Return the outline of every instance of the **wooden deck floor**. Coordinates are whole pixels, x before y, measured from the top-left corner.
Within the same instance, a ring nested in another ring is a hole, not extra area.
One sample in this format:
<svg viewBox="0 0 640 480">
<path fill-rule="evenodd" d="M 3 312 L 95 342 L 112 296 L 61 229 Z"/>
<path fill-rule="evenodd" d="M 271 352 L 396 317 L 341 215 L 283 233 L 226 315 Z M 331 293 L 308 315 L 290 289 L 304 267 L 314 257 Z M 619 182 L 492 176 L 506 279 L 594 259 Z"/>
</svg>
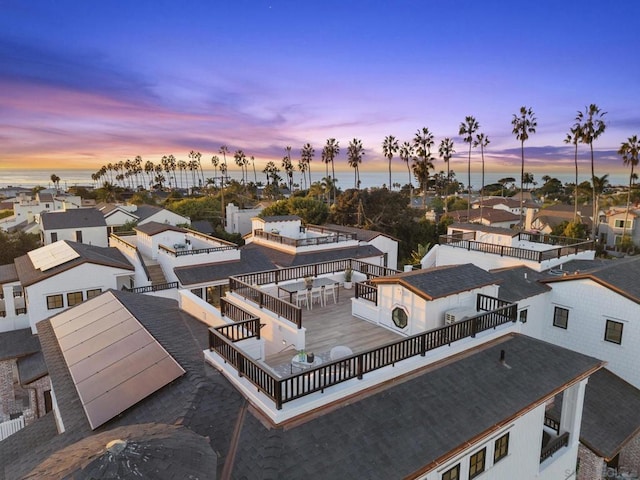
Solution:
<svg viewBox="0 0 640 480">
<path fill-rule="evenodd" d="M 357 318 L 351 315 L 351 300 L 355 293 L 354 289 L 347 290 L 340 287 L 338 304 L 334 304 L 332 299 L 326 306 L 315 305 L 311 311 L 303 307 L 303 316 L 302 323 L 306 330 L 306 351 L 318 354 L 330 351 L 333 346 L 343 345 L 349 347 L 355 354 L 402 338 L 403 337 L 387 329 Z M 290 362 L 295 350 L 291 349 L 266 358 L 266 363 L 271 366 L 276 366 Z"/>
</svg>

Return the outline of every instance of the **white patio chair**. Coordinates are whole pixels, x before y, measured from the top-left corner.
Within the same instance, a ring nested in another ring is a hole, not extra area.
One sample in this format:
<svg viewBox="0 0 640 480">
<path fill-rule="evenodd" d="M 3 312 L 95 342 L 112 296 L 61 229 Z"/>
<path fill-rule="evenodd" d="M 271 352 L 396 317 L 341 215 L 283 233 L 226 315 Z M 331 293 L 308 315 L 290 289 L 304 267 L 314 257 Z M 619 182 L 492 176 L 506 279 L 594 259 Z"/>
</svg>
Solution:
<svg viewBox="0 0 640 480">
<path fill-rule="evenodd" d="M 353 354 L 352 350 L 349 347 L 345 346 L 336 346 L 331 349 L 330 354 L 330 358 L 332 361 L 335 360 L 349 356 Z"/>
<path fill-rule="evenodd" d="M 310 291 L 310 308 L 313 308 L 313 304 L 317 302 L 321 305 L 319 306 L 324 306 L 324 301 L 323 296 L 322 287 L 313 287 Z"/>
<path fill-rule="evenodd" d="M 329 297 L 332 297 L 334 301 L 334 304 L 337 304 L 336 289 L 336 284 L 332 284 L 332 285 L 325 286 L 324 291 L 324 304 L 326 305 Z"/>
<path fill-rule="evenodd" d="M 308 289 L 304 289 L 296 292 L 296 303 L 297 307 L 301 307 L 303 304 L 308 308 L 310 308 L 309 293 Z"/>
</svg>

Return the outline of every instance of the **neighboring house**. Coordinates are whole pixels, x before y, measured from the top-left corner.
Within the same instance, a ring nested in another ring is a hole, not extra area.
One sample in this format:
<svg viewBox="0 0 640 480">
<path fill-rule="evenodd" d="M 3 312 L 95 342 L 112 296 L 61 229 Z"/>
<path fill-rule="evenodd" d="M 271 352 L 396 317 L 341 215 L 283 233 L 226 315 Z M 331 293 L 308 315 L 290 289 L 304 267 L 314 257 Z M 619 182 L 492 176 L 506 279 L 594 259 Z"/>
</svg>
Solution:
<svg viewBox="0 0 640 480">
<path fill-rule="evenodd" d="M 596 359 L 517 334 L 501 334 L 459 345 L 437 347 L 446 354 L 447 362 L 434 362 L 431 354 L 408 361 L 424 365 L 398 382 L 407 362 L 382 367 L 379 372 L 392 377 L 373 389 L 368 380 L 375 372 L 339 384 L 370 386 L 357 395 L 332 385 L 282 407 L 298 421 L 275 424 L 252 400 L 257 385 L 244 389 L 237 384 L 245 375 L 228 377 L 222 362 L 223 373 L 201 362 L 208 335 L 206 325 L 184 311 L 172 300 L 109 290 L 88 303 L 39 323 L 40 340 L 55 394 L 52 412 L 12 436 L 11 442 L 0 442 L 0 458 L 5 458 L 2 472 L 5 478 L 57 478 L 87 476 L 96 468 L 106 468 L 110 461 L 145 473 L 160 468 L 178 478 L 264 478 L 265 473 L 274 478 L 410 478 L 432 480 L 477 477 L 483 473 L 493 480 L 511 480 L 516 470 L 520 479 L 557 479 L 575 468 L 584 393 L 588 378 L 603 366 Z M 77 327 L 94 325 L 97 321 L 86 309 L 114 310 L 123 321 L 113 326 L 107 337 L 93 328 L 90 339 L 118 352 L 116 358 L 74 353 L 73 348 L 80 340 Z M 563 393 L 558 436 L 545 426 L 546 406 L 559 393 Z M 149 348 L 155 353 L 144 355 L 132 341 L 124 349 L 115 346 L 131 327 L 142 338 L 152 338 Z M 136 367 L 127 382 L 137 385 L 135 389 L 120 387 L 120 361 Z M 161 375 L 145 376 L 145 367 L 157 357 L 167 364 Z M 321 378 L 318 371 L 307 371 L 289 378 Z M 208 363 L 226 349 L 210 344 L 216 350 L 206 353 Z M 228 343 L 229 348 L 240 349 L 246 340 Z M 142 462 L 136 452 L 143 448 L 147 454 Z M 341 363 L 346 370 L 352 360 L 346 356 Z M 275 381 L 284 388 L 285 377 Z M 199 470 L 203 464 L 209 469 L 205 474 Z M 246 365 L 257 365 L 245 357 Z"/>
<path fill-rule="evenodd" d="M 230 233 L 238 233 L 244 236 L 250 232 L 252 227 L 252 218 L 258 216 L 266 206 L 263 202 L 252 208 L 244 208 L 242 209 L 232 203 L 228 203 L 226 206 L 225 216 L 226 214 L 225 230 Z"/>
<path fill-rule="evenodd" d="M 89 299 L 110 288 L 118 289 L 132 286 L 134 275 L 134 266 L 116 249 L 92 246 L 68 241 L 60 241 L 32 251 L 14 260 L 14 267 L 4 266 L 1 271 L 2 277 L 0 288 L 2 292 L 5 317 L 0 319 L 0 331 L 7 331 L 19 328 L 31 327 L 34 332 L 36 323 L 53 314 Z"/>
<path fill-rule="evenodd" d="M 43 245 L 48 245 L 62 240 L 66 240 L 101 247 L 108 247 L 108 237 L 107 226 L 103 216 L 98 210 L 91 208 L 80 208 L 72 210 L 41 213 L 40 218 L 41 238 Z"/>
<path fill-rule="evenodd" d="M 117 227 L 121 227 L 128 223 L 134 223 L 138 226 L 153 222 L 158 223 L 163 223 L 171 225 L 190 225 L 190 219 L 163 208 L 151 205 L 141 205 L 129 204 L 125 205 L 103 203 L 96 205 L 96 209 L 100 211 L 104 216 L 105 221 L 108 227 L 109 233 L 112 233 Z"/>
<path fill-rule="evenodd" d="M 554 228 L 565 222 L 573 222 L 575 211 L 574 205 L 557 204 L 541 209 L 536 212 L 532 212 L 527 215 L 525 225 L 525 229 L 532 230 L 546 234 L 550 234 Z M 580 205 L 578 208 L 578 220 L 587 227 L 587 231 L 591 231 L 593 224 L 592 220 L 593 212 L 591 207 L 587 205 Z"/>
<path fill-rule="evenodd" d="M 13 215 L 0 220 L 0 229 L 9 231 L 19 229 L 25 230 L 29 233 L 34 233 L 30 227 L 24 228 L 34 224 L 41 213 L 45 212 L 69 210 L 79 208 L 84 206 L 81 197 L 64 193 L 58 192 L 54 189 L 38 191 L 33 197 L 31 194 L 23 193 L 17 195 L 12 204 L 13 211 Z"/>
<path fill-rule="evenodd" d="M 640 211 L 634 208 L 630 208 L 627 216 L 626 208 L 612 208 L 605 212 L 604 221 L 599 224 L 599 238 L 601 243 L 608 249 L 616 249 L 620 244 L 624 235 L 630 236 L 632 243 L 636 246 L 640 246 L 640 228 L 637 227 L 638 223 L 637 221 Z"/>
</svg>

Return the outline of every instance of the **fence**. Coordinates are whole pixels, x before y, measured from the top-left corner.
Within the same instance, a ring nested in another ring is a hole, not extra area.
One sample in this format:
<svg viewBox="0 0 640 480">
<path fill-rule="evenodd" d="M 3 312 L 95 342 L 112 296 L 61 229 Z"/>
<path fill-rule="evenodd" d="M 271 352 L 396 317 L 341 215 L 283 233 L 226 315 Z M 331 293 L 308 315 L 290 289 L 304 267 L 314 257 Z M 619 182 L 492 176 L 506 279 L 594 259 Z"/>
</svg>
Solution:
<svg viewBox="0 0 640 480">
<path fill-rule="evenodd" d="M 1 441 L 25 427 L 24 420 L 24 416 L 20 416 L 19 418 L 0 423 L 0 441 Z"/>
<path fill-rule="evenodd" d="M 170 289 L 178 288 L 178 282 L 172 282 L 168 283 L 152 285 L 137 287 L 131 289 L 125 286 L 122 287 L 122 291 L 123 290 L 134 293 L 147 293 L 160 291 Z"/>
</svg>

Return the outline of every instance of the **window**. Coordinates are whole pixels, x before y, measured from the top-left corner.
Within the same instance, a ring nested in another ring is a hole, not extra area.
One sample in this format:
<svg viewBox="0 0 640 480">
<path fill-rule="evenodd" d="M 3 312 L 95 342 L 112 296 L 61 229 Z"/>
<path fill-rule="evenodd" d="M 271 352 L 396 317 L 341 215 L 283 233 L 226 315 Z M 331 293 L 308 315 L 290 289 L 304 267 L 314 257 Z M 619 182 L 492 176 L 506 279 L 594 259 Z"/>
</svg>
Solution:
<svg viewBox="0 0 640 480">
<path fill-rule="evenodd" d="M 470 457 L 469 472 L 469 479 L 473 479 L 480 474 L 485 471 L 485 462 L 486 458 L 485 456 L 486 452 L 486 448 L 482 449 Z"/>
<path fill-rule="evenodd" d="M 506 434 L 499 438 L 495 441 L 494 456 L 494 464 L 496 463 L 508 455 L 509 441 L 509 433 Z"/>
<path fill-rule="evenodd" d="M 93 289 L 87 290 L 86 294 L 86 298 L 89 299 L 98 296 L 102 293 L 102 289 L 98 288 L 99 289 Z"/>
<path fill-rule="evenodd" d="M 392 312 L 392 319 L 394 324 L 399 328 L 405 328 L 408 324 L 408 318 L 407 314 L 404 309 L 399 307 L 395 307 Z"/>
<path fill-rule="evenodd" d="M 460 478 L 460 464 L 456 464 L 456 465 L 442 474 L 442 480 L 459 480 Z"/>
<path fill-rule="evenodd" d="M 612 343 L 621 344 L 622 335 L 623 329 L 623 323 L 611 320 L 607 320 L 606 323 L 605 336 L 604 340 Z"/>
<path fill-rule="evenodd" d="M 615 228 L 627 228 L 627 229 L 631 228 L 631 220 L 627 220 L 625 223 L 624 219 L 616 219 L 614 224 Z M 626 227 L 625 225 L 626 222 Z"/>
<path fill-rule="evenodd" d="M 553 324 L 553 325 L 560 328 L 567 329 L 568 325 L 569 310 L 565 308 L 555 306 Z"/>
<path fill-rule="evenodd" d="M 519 321 L 522 323 L 527 323 L 528 309 L 524 309 L 519 312 Z"/>
<path fill-rule="evenodd" d="M 75 232 L 76 242 L 81 243 L 83 242 L 83 237 L 82 232 L 83 231 L 79 230 Z"/>
<path fill-rule="evenodd" d="M 58 236 L 56 232 L 52 232 L 51 235 L 51 242 L 53 243 L 58 241 Z"/>
<path fill-rule="evenodd" d="M 70 307 L 80 303 L 83 301 L 83 293 L 84 292 L 81 291 L 77 292 L 73 292 L 67 293 L 67 305 Z"/>
<path fill-rule="evenodd" d="M 201 298 L 203 298 L 203 295 L 202 288 L 198 288 L 196 289 L 192 289 L 191 292 L 192 293 L 198 297 Z"/>
<path fill-rule="evenodd" d="M 63 295 L 61 294 L 56 294 L 58 295 L 53 295 L 47 296 L 47 307 L 49 310 L 54 309 L 61 308 L 64 306 L 63 301 Z"/>
</svg>

